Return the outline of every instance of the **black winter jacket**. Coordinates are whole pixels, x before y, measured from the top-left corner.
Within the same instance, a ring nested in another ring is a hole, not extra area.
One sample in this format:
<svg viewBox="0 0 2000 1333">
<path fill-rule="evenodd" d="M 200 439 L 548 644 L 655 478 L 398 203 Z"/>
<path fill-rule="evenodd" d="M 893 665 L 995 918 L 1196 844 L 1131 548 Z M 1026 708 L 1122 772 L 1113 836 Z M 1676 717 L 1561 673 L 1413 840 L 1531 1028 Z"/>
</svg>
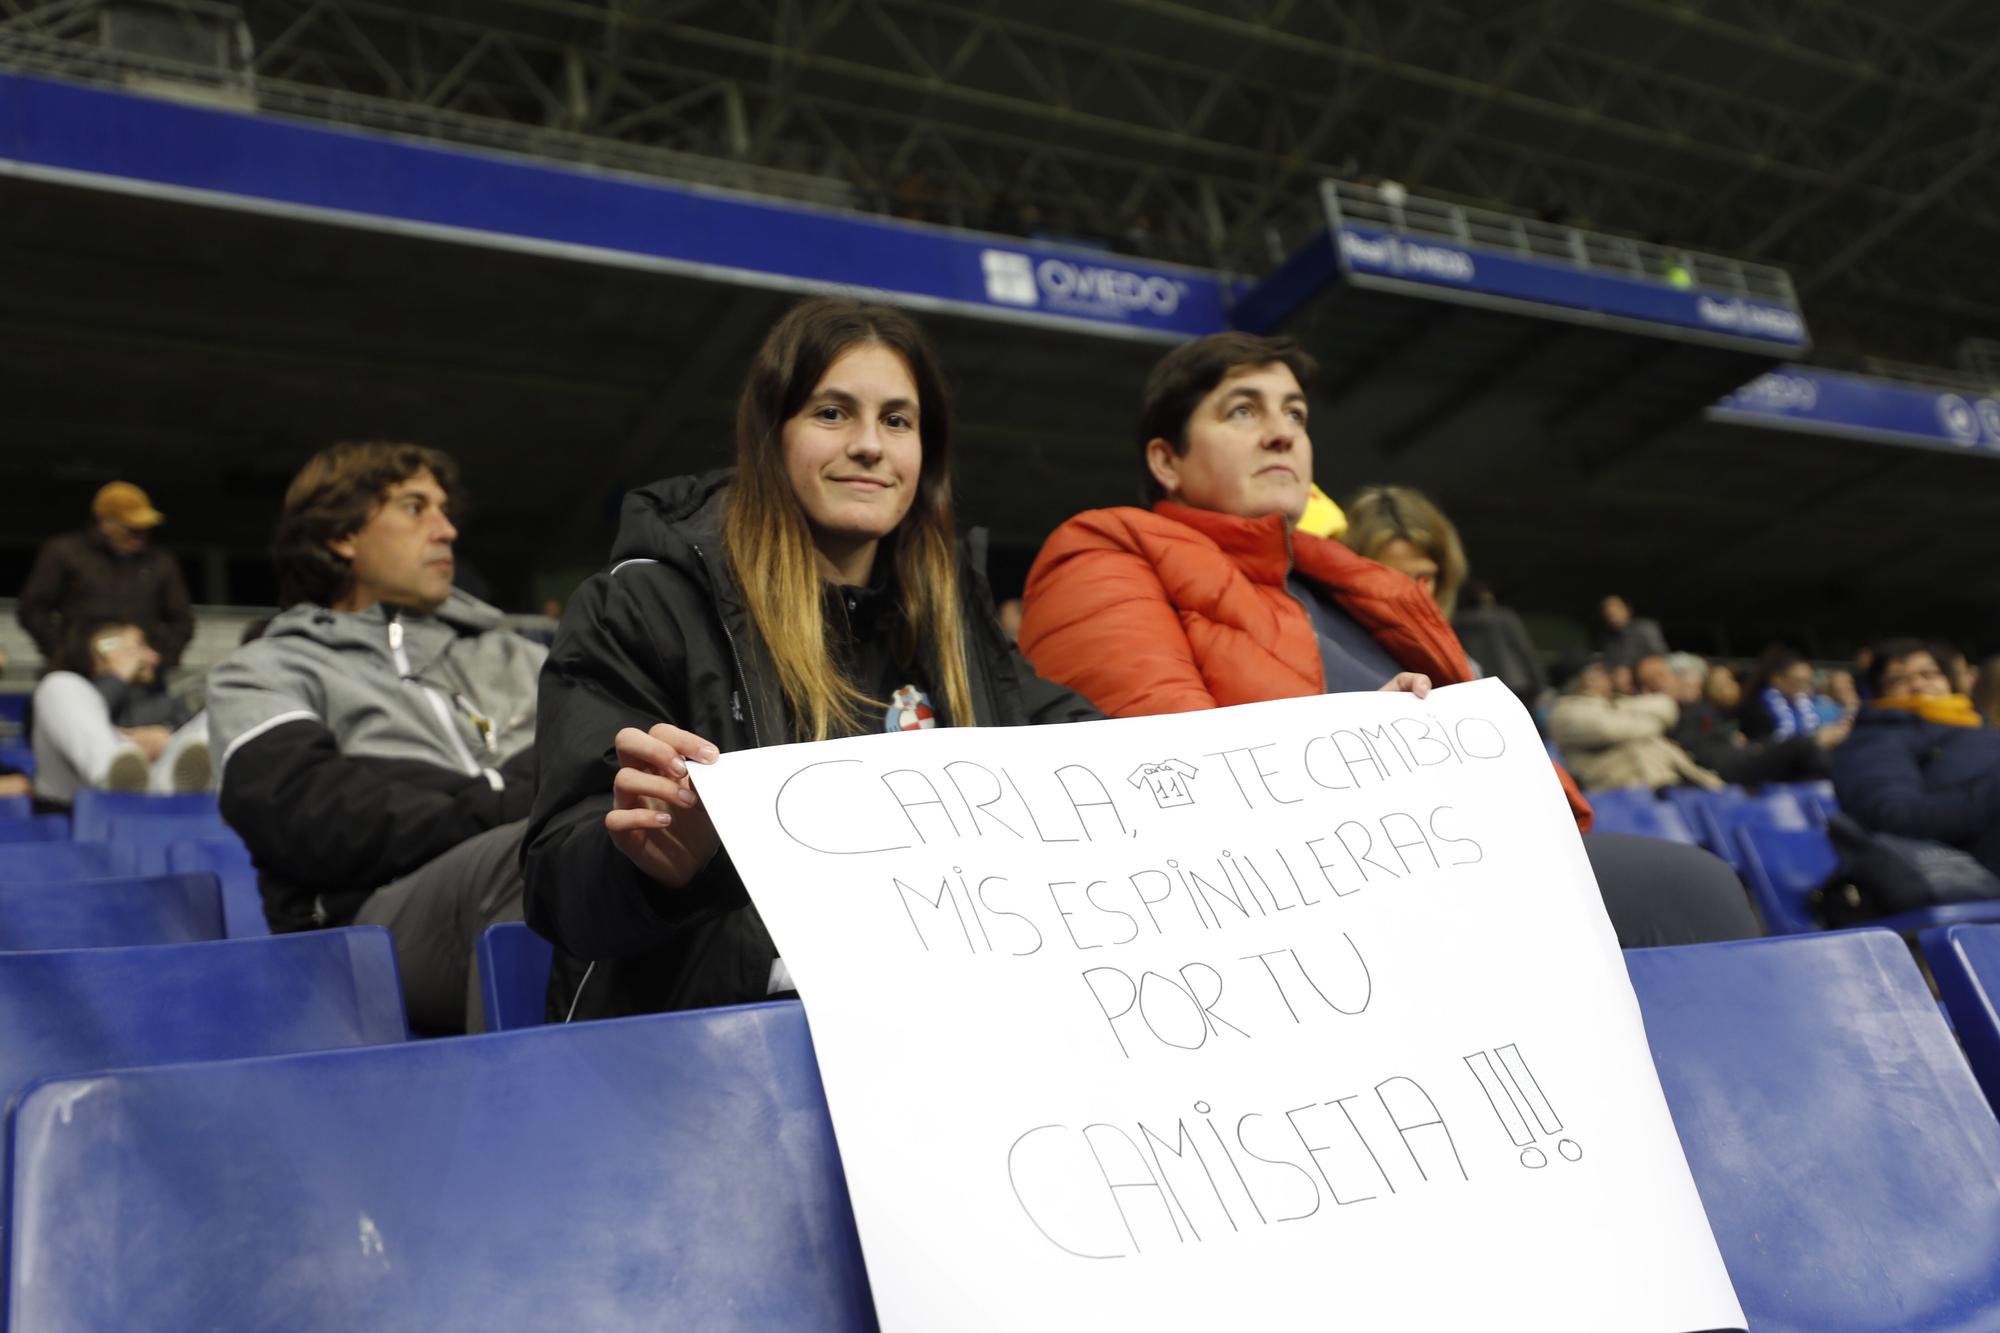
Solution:
<svg viewBox="0 0 2000 1333">
<path fill-rule="evenodd" d="M 767 997 L 777 950 L 724 850 L 692 884 L 674 890 L 643 876 L 613 844 L 603 826 L 617 765 L 612 741 L 619 729 L 669 723 L 704 737 L 727 751 L 796 740 L 770 662 L 729 570 L 720 533 L 728 472 L 662 481 L 628 495 L 610 569 L 586 581 L 567 606 L 541 682 L 536 750 L 537 789 L 524 846 L 527 922 L 588 968 L 572 1005 L 559 967 L 551 1006 L 579 1019 L 757 1001 Z M 1101 716 L 1083 698 L 1038 678 L 1000 631 L 987 589 L 978 534 L 961 549 L 960 584 L 967 630 L 971 696 L 980 723 L 1007 725 L 1084 720 Z"/>
<path fill-rule="evenodd" d="M 1951 726 L 1927 721 L 1911 711 L 1870 706 L 1857 715 L 1851 736 L 1832 752 L 1833 777 L 1840 809 L 1866 828 L 1883 833 L 1934 840 L 1967 850 L 1995 873 L 2000 873 L 2000 729 Z"/>
<path fill-rule="evenodd" d="M 162 670 L 175 668 L 194 631 L 190 598 L 177 559 L 169 552 L 154 546 L 128 556 L 113 551 L 95 528 L 50 538 L 43 546 L 19 595 L 17 616 L 49 664 L 89 674 L 88 664 L 61 661 L 66 641 L 77 627 L 110 622 L 136 624 L 145 634 L 150 646 L 160 653 Z"/>
</svg>

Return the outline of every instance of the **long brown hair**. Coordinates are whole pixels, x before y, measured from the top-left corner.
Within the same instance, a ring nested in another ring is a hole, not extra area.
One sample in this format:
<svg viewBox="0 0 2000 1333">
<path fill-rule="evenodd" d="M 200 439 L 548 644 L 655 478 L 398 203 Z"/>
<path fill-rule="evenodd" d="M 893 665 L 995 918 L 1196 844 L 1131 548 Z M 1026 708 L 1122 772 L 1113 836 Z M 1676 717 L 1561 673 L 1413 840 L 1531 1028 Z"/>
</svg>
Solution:
<svg viewBox="0 0 2000 1333">
<path fill-rule="evenodd" d="M 928 342 L 913 320 L 892 308 L 833 298 L 814 298 L 792 307 L 769 332 L 752 363 L 736 413 L 737 468 L 724 515 L 724 542 L 731 569 L 773 663 L 797 732 L 816 741 L 857 725 L 864 707 L 884 708 L 844 676 L 828 649 L 823 589 L 809 526 L 786 471 L 782 433 L 838 357 L 854 347 L 877 343 L 900 355 L 917 388 L 921 463 L 917 493 L 907 514 L 889 539 L 906 637 L 904 655 L 929 647 L 951 725 L 974 725 L 958 584 L 956 541 L 949 477 L 949 400 Z"/>
</svg>

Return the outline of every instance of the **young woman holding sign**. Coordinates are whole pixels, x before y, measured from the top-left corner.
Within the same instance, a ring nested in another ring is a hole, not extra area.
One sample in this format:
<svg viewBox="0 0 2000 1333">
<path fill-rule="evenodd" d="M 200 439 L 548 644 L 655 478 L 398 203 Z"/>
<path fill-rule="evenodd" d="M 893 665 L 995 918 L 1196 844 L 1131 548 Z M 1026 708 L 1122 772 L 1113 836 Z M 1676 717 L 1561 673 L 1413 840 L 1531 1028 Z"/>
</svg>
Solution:
<svg viewBox="0 0 2000 1333">
<path fill-rule="evenodd" d="M 817 298 L 794 306 L 765 337 L 738 402 L 735 470 L 663 481 L 628 495 L 610 570 L 587 581 L 568 606 L 543 677 L 537 747 L 538 787 L 524 850 L 528 923 L 588 968 L 571 996 L 554 995 L 574 1019 L 752 1001 L 789 990 L 789 979 L 687 776 L 687 766 L 731 749 L 943 725 L 1008 725 L 1089 719 L 1100 715 L 1079 696 L 1036 677 L 994 619 L 979 533 L 961 544 L 953 517 L 949 473 L 950 405 L 930 348 L 913 320 L 890 308 Z"/>
</svg>

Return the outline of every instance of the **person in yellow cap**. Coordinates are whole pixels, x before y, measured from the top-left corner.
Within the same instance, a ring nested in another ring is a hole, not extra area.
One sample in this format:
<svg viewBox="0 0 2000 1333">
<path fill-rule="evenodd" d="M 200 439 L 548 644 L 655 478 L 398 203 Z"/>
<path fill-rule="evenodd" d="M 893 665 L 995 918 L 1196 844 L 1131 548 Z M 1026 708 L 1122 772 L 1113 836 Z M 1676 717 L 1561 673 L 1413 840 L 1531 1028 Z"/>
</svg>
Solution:
<svg viewBox="0 0 2000 1333">
<path fill-rule="evenodd" d="M 99 489 L 92 504 L 92 527 L 54 537 L 44 543 L 18 599 L 18 620 L 39 648 L 48 667 L 88 674 L 89 664 L 63 661 L 65 645 L 77 641 L 80 627 L 109 623 L 137 626 L 160 659 L 159 680 L 177 664 L 194 630 L 189 596 L 178 562 L 171 553 L 153 547 L 150 538 L 165 518 L 139 486 L 115 480 Z"/>
</svg>

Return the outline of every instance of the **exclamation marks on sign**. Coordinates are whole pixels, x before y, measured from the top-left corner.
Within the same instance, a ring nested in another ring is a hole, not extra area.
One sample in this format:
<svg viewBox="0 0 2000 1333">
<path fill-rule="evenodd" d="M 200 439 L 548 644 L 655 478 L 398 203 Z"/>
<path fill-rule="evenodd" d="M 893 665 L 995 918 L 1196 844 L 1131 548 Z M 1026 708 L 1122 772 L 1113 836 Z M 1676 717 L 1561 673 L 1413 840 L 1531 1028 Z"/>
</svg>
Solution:
<svg viewBox="0 0 2000 1333">
<path fill-rule="evenodd" d="M 1513 1144 L 1519 1149 L 1522 1166 L 1535 1170 L 1547 1165 L 1549 1159 L 1536 1140 L 1561 1133 L 1563 1126 L 1514 1043 L 1463 1057 Z M 1556 1140 L 1555 1149 L 1565 1160 L 1574 1162 L 1582 1157 L 1582 1149 L 1575 1140 L 1565 1137 Z"/>
</svg>

